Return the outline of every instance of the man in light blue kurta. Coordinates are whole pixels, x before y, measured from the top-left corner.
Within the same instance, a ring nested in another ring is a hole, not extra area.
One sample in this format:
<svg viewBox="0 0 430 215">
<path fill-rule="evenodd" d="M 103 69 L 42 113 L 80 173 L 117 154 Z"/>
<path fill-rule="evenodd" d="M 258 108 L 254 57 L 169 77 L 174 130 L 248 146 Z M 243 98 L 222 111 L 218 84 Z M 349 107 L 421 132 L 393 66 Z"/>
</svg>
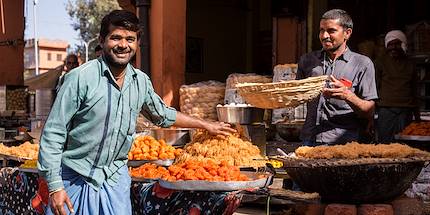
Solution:
<svg viewBox="0 0 430 215">
<path fill-rule="evenodd" d="M 135 53 L 139 34 L 137 28 L 138 21 L 134 14 L 124 11 L 113 11 L 103 19 L 100 37 L 100 41 L 103 47 L 103 56 L 99 58 L 88 62 L 66 74 L 44 128 L 41 139 L 38 166 L 40 174 L 46 179 L 50 193 L 52 213 L 57 214 L 65 214 L 69 211 L 81 214 L 131 214 L 130 193 L 130 179 L 127 169 L 127 155 L 133 140 L 132 136 L 135 131 L 138 114 L 142 113 L 155 124 L 162 127 L 176 126 L 205 128 L 214 134 L 223 134 L 233 131 L 226 123 L 209 123 L 184 115 L 172 108 L 166 106 L 160 97 L 155 93 L 148 76 L 128 63 Z"/>
</svg>

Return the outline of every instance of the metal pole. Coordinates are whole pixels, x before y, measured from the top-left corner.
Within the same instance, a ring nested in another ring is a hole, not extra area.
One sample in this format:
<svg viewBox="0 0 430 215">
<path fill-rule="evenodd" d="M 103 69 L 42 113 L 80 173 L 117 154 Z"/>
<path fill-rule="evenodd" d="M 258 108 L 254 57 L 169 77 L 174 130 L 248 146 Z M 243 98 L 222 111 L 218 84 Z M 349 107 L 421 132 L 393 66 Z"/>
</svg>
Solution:
<svg viewBox="0 0 430 215">
<path fill-rule="evenodd" d="M 90 43 L 96 40 L 97 38 L 98 40 L 98 36 L 95 37 L 91 39 L 87 42 L 84 41 L 84 43 L 86 54 L 85 62 L 88 62 L 89 51 L 89 47 Z"/>
<path fill-rule="evenodd" d="M 33 0 L 33 10 L 34 28 L 34 40 L 35 64 L 35 69 L 36 75 L 39 75 L 39 64 L 38 47 L 38 43 L 37 26 L 37 14 L 36 16 L 37 4 L 38 0 Z"/>
<path fill-rule="evenodd" d="M 85 53 L 85 62 L 89 61 L 88 60 L 88 43 L 84 41 L 85 51 L 86 55 Z"/>
</svg>

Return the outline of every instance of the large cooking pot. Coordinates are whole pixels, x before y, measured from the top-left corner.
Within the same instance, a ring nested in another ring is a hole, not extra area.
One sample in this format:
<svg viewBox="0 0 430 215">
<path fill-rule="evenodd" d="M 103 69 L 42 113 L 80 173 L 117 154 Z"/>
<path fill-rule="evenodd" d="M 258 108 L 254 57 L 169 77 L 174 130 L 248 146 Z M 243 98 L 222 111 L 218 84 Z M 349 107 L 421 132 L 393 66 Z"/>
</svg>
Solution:
<svg viewBox="0 0 430 215">
<path fill-rule="evenodd" d="M 360 203 L 379 203 L 393 199 L 403 194 L 409 188 L 420 172 L 424 165 L 425 161 L 421 160 L 409 160 L 382 162 L 357 162 L 359 163 L 336 161 L 328 164 L 324 161 L 316 161 L 319 159 L 315 159 L 307 164 L 303 163 L 298 163 L 284 162 L 284 167 L 288 174 L 299 186 L 304 192 L 318 192 L 324 202 L 337 202 L 357 204 Z"/>
<path fill-rule="evenodd" d="M 249 124 L 257 123 L 261 123 L 265 120 L 264 119 L 265 110 L 260 108 L 253 107 L 247 106 L 244 107 L 240 106 L 217 106 L 217 112 L 218 120 L 222 122 L 230 123 Z"/>
</svg>

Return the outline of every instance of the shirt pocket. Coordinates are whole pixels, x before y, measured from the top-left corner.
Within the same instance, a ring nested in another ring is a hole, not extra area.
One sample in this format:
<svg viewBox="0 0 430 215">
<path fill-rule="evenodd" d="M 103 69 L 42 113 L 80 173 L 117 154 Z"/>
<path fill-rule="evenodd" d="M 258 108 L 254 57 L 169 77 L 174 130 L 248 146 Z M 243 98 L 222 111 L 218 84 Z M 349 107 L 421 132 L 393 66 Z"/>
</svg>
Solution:
<svg viewBox="0 0 430 215">
<path fill-rule="evenodd" d="M 328 101 L 330 105 L 335 109 L 333 110 L 349 110 L 350 108 L 350 107 L 347 102 L 341 99 L 334 98 L 330 98 Z"/>
<path fill-rule="evenodd" d="M 135 131 L 136 128 L 137 118 L 139 114 L 139 111 L 135 110 L 132 108 L 130 108 L 130 117 L 129 126 L 127 134 L 129 135 L 133 135 Z"/>
</svg>

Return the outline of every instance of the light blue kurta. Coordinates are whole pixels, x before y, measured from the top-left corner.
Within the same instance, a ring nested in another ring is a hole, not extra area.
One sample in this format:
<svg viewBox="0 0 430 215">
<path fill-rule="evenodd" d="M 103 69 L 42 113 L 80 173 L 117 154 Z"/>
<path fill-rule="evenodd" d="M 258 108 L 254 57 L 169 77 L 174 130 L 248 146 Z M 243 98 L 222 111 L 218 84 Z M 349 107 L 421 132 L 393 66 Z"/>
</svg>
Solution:
<svg viewBox="0 0 430 215">
<path fill-rule="evenodd" d="M 88 62 L 66 74 L 64 78 L 64 82 L 57 96 L 45 125 L 41 138 L 38 165 L 39 173 L 47 180 L 49 190 L 52 191 L 64 187 L 61 172 L 61 166 L 65 165 L 85 177 L 88 183 L 97 190 L 105 181 L 113 186 L 119 177 L 118 170 L 127 163 L 127 155 L 133 140 L 132 136 L 135 131 L 137 117 L 140 112 L 157 125 L 164 127 L 172 126 L 176 119 L 176 110 L 166 106 L 160 97 L 155 93 L 148 76 L 141 71 L 128 64 L 124 83 L 121 89 L 117 86 L 108 67 L 101 57 Z"/>
</svg>

